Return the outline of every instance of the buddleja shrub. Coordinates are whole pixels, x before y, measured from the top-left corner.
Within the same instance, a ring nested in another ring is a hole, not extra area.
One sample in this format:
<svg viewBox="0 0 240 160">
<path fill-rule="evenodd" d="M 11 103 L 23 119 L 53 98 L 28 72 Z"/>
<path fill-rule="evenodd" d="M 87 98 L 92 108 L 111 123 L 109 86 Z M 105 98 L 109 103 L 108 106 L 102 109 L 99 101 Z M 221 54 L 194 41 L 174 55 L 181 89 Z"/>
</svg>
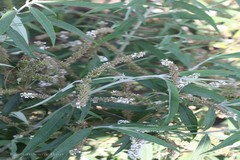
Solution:
<svg viewBox="0 0 240 160">
<path fill-rule="evenodd" d="M 232 51 L 224 46 L 231 45 L 234 49 L 234 41 L 239 38 L 238 27 L 234 28 L 238 21 L 238 6 L 233 2 L 226 2 L 222 4 L 218 2 L 182 1 L 133 0 L 128 2 L 106 3 L 101 4 L 88 1 L 34 0 L 28 0 L 24 3 L 5 0 L 3 2 L 8 9 L 1 10 L 0 29 L 1 40 L 0 51 L 0 98 L 1 108 L 0 123 L 1 131 L 0 136 L 1 158 L 22 159 L 66 159 L 70 157 L 96 159 L 106 158 L 111 159 L 186 159 L 186 155 L 191 159 L 212 159 L 223 156 L 237 159 L 238 145 L 232 145 L 240 139 L 239 124 L 239 79 L 240 75 L 238 65 L 239 52 Z M 213 132 L 215 119 L 227 122 L 228 126 L 224 125 Z M 231 145 L 230 149 L 223 148 Z"/>
</svg>

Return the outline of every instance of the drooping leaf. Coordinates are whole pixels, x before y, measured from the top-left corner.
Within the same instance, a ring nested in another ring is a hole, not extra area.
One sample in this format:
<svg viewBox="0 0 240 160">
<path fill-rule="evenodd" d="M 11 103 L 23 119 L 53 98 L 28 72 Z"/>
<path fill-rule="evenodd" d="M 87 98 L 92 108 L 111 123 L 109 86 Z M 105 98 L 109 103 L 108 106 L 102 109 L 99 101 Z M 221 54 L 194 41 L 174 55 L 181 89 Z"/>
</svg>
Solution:
<svg viewBox="0 0 240 160">
<path fill-rule="evenodd" d="M 20 93 L 16 94 L 10 97 L 8 101 L 4 106 L 2 110 L 2 114 L 6 116 L 7 115 L 15 108 L 13 107 L 17 107 L 20 102 L 20 94 L 18 94 Z"/>
<path fill-rule="evenodd" d="M 11 28 L 10 27 L 7 31 L 7 33 L 9 36 L 17 46 L 17 47 L 21 49 L 24 53 L 25 54 L 31 57 L 35 58 L 35 57 L 32 52 L 31 48 L 29 46 L 26 42 L 25 40 L 18 32 Z"/>
<path fill-rule="evenodd" d="M 42 26 L 45 30 L 49 36 L 53 45 L 55 44 L 56 37 L 55 32 L 53 26 L 51 22 L 41 11 L 36 8 L 30 7 L 29 9 L 31 13 Z"/>
<path fill-rule="evenodd" d="M 69 118 L 71 111 L 72 108 L 68 106 L 66 106 L 54 112 L 53 114 L 43 126 L 38 130 L 34 136 L 29 142 L 22 152 L 21 155 L 23 155 L 27 153 L 33 152 L 36 147 L 48 140 L 53 133 L 58 130 L 63 126 L 64 126 L 67 121 Z"/>
<path fill-rule="evenodd" d="M 175 85 L 174 85 L 169 81 L 166 80 L 166 83 L 168 87 L 169 101 L 168 114 L 164 122 L 166 124 L 170 123 L 173 118 L 175 117 L 177 112 L 178 112 L 179 106 L 179 102 L 180 100 L 178 91 Z"/>
<path fill-rule="evenodd" d="M 74 149 L 72 148 L 81 142 L 91 133 L 92 129 L 93 128 L 84 128 L 86 129 L 82 129 L 76 132 L 69 137 L 63 142 L 55 149 L 54 150 L 47 158 L 48 159 L 52 157 L 53 157 L 54 160 L 55 160 L 59 159 L 62 155 L 69 154 L 69 150 Z"/>
<path fill-rule="evenodd" d="M 76 34 L 88 40 L 92 41 L 94 40 L 90 37 L 86 35 L 86 34 L 76 27 L 70 24 L 60 20 L 58 20 L 54 18 L 50 17 L 49 19 L 50 19 L 53 25 L 59 27 L 68 31 Z"/>
<path fill-rule="evenodd" d="M 181 1 L 174 1 L 173 4 L 174 7 L 177 8 L 182 8 L 187 10 L 193 13 L 200 18 L 204 20 L 208 23 L 218 32 L 220 31 L 218 30 L 217 26 L 212 18 L 202 10 L 195 6 Z"/>
<path fill-rule="evenodd" d="M 1 35 L 6 32 L 9 28 L 13 20 L 17 13 L 15 10 L 10 10 L 8 11 L 4 14 L 3 15 L 0 20 L 0 35 Z"/>
</svg>

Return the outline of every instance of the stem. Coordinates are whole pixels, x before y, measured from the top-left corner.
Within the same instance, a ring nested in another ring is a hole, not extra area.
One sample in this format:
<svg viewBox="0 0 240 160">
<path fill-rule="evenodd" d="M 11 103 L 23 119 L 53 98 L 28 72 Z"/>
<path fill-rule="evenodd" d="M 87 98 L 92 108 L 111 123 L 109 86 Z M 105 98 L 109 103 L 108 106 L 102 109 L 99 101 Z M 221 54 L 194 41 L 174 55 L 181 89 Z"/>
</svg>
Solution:
<svg viewBox="0 0 240 160">
<path fill-rule="evenodd" d="M 135 25 L 132 31 L 128 34 L 127 34 L 125 39 L 124 42 L 120 48 L 121 51 L 124 51 L 125 49 L 129 44 L 129 42 L 131 38 L 136 32 L 139 27 L 140 27 L 143 22 L 144 21 L 139 20 Z M 152 11 L 154 8 L 154 6 L 152 6 L 144 13 L 143 17 L 144 15 L 144 18 L 148 17 L 148 16 Z M 128 11 L 127 14 L 129 14 Z"/>
<path fill-rule="evenodd" d="M 3 0 L 4 6 L 8 9 L 12 9 L 14 5 L 13 4 L 12 0 Z"/>
</svg>

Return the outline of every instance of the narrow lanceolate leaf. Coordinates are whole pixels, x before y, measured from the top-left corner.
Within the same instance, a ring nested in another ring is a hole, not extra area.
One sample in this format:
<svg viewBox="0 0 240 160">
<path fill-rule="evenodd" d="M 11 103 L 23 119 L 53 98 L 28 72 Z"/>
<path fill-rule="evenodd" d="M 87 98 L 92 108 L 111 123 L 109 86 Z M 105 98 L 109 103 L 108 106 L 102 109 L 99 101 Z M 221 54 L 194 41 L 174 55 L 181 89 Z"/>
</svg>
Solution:
<svg viewBox="0 0 240 160">
<path fill-rule="evenodd" d="M 164 123 L 167 124 L 171 122 L 171 121 L 174 117 L 178 111 L 179 105 L 179 94 L 177 89 L 171 82 L 167 81 L 166 80 L 167 87 L 168 85 L 169 101 L 169 111 Z"/>
<path fill-rule="evenodd" d="M 171 144 L 163 140 L 151 135 L 144 133 L 140 133 L 136 131 L 129 130 L 119 129 L 113 128 L 113 129 L 118 131 L 124 134 L 126 134 L 133 137 L 143 139 L 147 141 L 155 143 L 168 148 L 170 149 L 177 150 L 177 148 Z"/>
<path fill-rule="evenodd" d="M 0 67 L 8 67 L 13 68 L 15 67 L 8 64 L 6 64 L 0 63 Z"/>
<path fill-rule="evenodd" d="M 195 6 L 181 1 L 175 1 L 174 3 L 173 1 L 173 6 L 176 8 L 182 8 L 187 10 L 193 13 L 200 18 L 204 20 L 212 26 L 215 30 L 219 32 L 219 31 L 213 19 L 207 14 L 202 10 Z"/>
<path fill-rule="evenodd" d="M 23 24 L 21 20 L 18 16 L 15 16 L 15 17 L 12 22 L 11 24 L 11 28 L 12 28 L 18 32 L 25 40 L 27 44 L 29 44 L 28 37 L 26 29 Z"/>
<path fill-rule="evenodd" d="M 210 139 L 208 135 L 205 135 L 201 140 L 198 145 L 196 149 L 191 158 L 191 160 L 197 160 L 195 159 L 200 160 L 202 160 L 204 158 L 205 154 L 202 153 L 206 152 L 211 146 L 211 142 Z"/>
<path fill-rule="evenodd" d="M 7 29 L 7 33 L 10 38 L 11 38 L 18 48 L 20 48 L 24 53 L 25 54 L 31 57 L 35 58 L 35 57 L 32 53 L 32 51 L 28 44 L 27 44 L 25 40 L 18 32 L 11 28 L 10 27 L 8 31 Z"/>
<path fill-rule="evenodd" d="M 235 133 L 223 141 L 218 145 L 207 151 L 208 152 L 212 152 L 216 150 L 218 150 L 227 146 L 229 146 L 235 143 L 236 142 L 240 141 L 240 132 L 235 132 Z"/>
<path fill-rule="evenodd" d="M 68 154 L 69 152 L 69 150 L 74 149 L 72 148 L 81 142 L 91 133 L 92 129 L 93 128 L 84 128 L 86 129 L 82 129 L 76 132 L 69 137 L 56 148 L 50 155 L 47 159 L 52 158 L 50 157 L 54 157 L 53 160 L 56 159 L 56 160 L 60 158 L 61 155 Z"/>
<path fill-rule="evenodd" d="M 42 26 L 50 37 L 51 41 L 54 46 L 56 38 L 56 37 L 54 29 L 52 24 L 50 20 L 39 10 L 35 8 L 31 7 L 29 9 L 31 13 Z"/>
<path fill-rule="evenodd" d="M 181 120 L 191 133 L 192 132 L 197 132 L 197 130 L 198 122 L 196 117 L 192 111 L 192 110 L 185 106 L 180 106 L 179 108 L 180 118 Z"/>
<path fill-rule="evenodd" d="M 55 112 L 51 117 L 36 133 L 33 138 L 29 142 L 22 152 L 21 155 L 23 155 L 27 153 L 33 152 L 36 147 L 43 143 L 50 138 L 50 137 L 54 132 L 58 130 L 63 126 L 64 126 L 67 121 L 69 118 L 69 113 L 70 113 L 72 108 L 70 107 L 63 107 Z"/>
<path fill-rule="evenodd" d="M 216 118 L 215 110 L 211 107 L 210 106 L 205 116 L 205 118 L 203 122 L 204 130 L 206 130 L 213 126 L 214 123 Z"/>
<path fill-rule="evenodd" d="M 1 17 L 0 22 L 0 35 L 1 35 L 6 32 L 9 28 L 9 27 L 11 24 L 13 20 L 16 15 L 17 12 L 14 10 L 10 10 L 8 11 Z"/>
<path fill-rule="evenodd" d="M 55 19 L 56 18 L 49 18 L 54 26 L 56 26 L 71 32 L 76 34 L 88 40 L 93 41 L 93 40 L 92 38 L 88 36 L 83 32 L 79 29 L 72 25 L 63 21 Z"/>
</svg>

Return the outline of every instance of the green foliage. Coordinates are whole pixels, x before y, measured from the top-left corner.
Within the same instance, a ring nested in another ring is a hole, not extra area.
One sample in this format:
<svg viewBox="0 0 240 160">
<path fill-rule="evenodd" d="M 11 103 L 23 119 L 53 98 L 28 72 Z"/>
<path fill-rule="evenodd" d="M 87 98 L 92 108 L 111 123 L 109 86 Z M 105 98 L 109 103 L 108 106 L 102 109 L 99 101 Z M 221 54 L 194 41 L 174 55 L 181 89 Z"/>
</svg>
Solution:
<svg viewBox="0 0 240 160">
<path fill-rule="evenodd" d="M 240 95 L 239 88 L 239 60 L 240 54 L 238 44 L 240 35 L 239 26 L 235 27 L 239 22 L 239 1 L 219 3 L 219 1 L 179 1 L 171 0 L 163 1 L 131 0 L 127 3 L 119 0 L 115 3 L 69 0 L 33 0 L 19 1 L 10 0 L 3 3 L 7 9 L 1 11 L 0 26 L 0 134 L 0 159 L 64 159 L 74 158 L 103 159 L 187 159 L 218 159 L 222 157 L 232 160 L 239 151 L 237 144 L 239 140 Z"/>
</svg>

